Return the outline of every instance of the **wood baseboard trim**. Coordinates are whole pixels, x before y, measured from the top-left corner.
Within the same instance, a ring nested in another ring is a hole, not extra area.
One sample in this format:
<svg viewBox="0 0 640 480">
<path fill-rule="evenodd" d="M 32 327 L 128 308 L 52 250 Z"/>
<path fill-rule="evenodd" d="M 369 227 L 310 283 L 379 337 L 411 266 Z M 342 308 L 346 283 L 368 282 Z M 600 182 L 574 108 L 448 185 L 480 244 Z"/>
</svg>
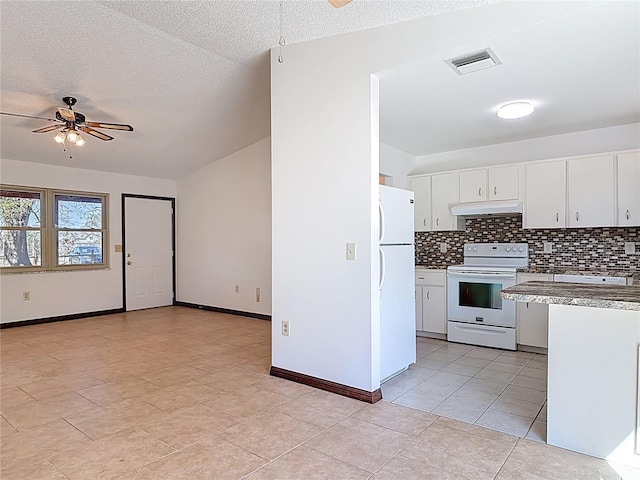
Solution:
<svg viewBox="0 0 640 480">
<path fill-rule="evenodd" d="M 334 382 L 303 374 L 272 366 L 270 370 L 270 375 L 282 378 L 340 395 L 356 399 L 364 402 L 374 404 L 382 399 L 382 393 L 380 388 L 372 392 L 348 386 Z"/>
<path fill-rule="evenodd" d="M 240 316 L 260 319 L 264 320 L 271 321 L 271 315 L 240 311 L 218 307 L 197 304 L 186 302 L 178 301 L 174 301 L 173 305 L 176 306 L 199 309 Z"/>
<path fill-rule="evenodd" d="M 18 327 L 63 321 L 65 321 L 100 316 L 122 313 L 126 311 L 122 308 L 98 311 L 52 317 L 50 317 L 10 322 L 0 324 L 0 329 Z"/>
</svg>

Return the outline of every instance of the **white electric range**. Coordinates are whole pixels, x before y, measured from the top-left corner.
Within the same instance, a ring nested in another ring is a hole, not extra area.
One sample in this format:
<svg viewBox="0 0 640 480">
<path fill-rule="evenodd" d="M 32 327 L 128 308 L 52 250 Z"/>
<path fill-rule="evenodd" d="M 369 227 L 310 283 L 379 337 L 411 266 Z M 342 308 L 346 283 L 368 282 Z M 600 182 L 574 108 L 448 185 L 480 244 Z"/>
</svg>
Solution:
<svg viewBox="0 0 640 480">
<path fill-rule="evenodd" d="M 516 269 L 528 266 L 528 243 L 474 243 L 464 245 L 464 264 L 447 267 L 447 291 L 448 325 L 447 337 L 449 341 L 491 347 L 516 350 L 516 302 L 503 300 L 500 295 L 500 291 L 516 284 Z"/>
</svg>

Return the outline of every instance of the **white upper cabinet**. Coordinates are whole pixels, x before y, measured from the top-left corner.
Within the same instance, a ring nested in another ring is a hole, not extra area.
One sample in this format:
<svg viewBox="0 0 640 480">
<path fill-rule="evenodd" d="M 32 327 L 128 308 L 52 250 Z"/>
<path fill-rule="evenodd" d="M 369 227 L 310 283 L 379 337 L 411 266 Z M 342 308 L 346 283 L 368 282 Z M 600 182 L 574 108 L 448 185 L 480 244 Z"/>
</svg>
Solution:
<svg viewBox="0 0 640 480">
<path fill-rule="evenodd" d="M 566 224 L 566 161 L 555 161 L 553 162 L 532 163 L 526 165 L 526 192 L 524 206 L 523 226 L 530 229 L 541 228 L 564 228 Z"/>
<path fill-rule="evenodd" d="M 431 176 L 432 210 L 432 230 L 454 230 L 458 228 L 459 221 L 458 217 L 452 216 L 450 208 L 452 204 L 458 203 L 458 190 L 457 173 L 453 173 L 435 174 Z"/>
<path fill-rule="evenodd" d="M 570 227 L 591 227 L 614 226 L 616 221 L 615 200 L 615 182 L 614 159 L 613 155 L 578 158 L 567 161 L 568 222 Z"/>
<path fill-rule="evenodd" d="M 410 188 L 414 193 L 414 229 L 416 232 L 431 231 L 431 176 L 419 176 L 410 178 Z"/>
<path fill-rule="evenodd" d="M 617 226 L 636 226 L 640 225 L 640 151 L 635 152 L 627 153 L 618 155 L 617 175 L 618 179 L 618 201 Z"/>
<path fill-rule="evenodd" d="M 460 203 L 465 203 L 487 201 L 487 169 L 479 169 L 475 170 L 460 171 L 459 175 L 459 187 Z"/>
<path fill-rule="evenodd" d="M 511 200 L 517 200 L 519 197 L 519 178 L 518 176 L 519 168 L 515 165 L 500 167 L 493 167 L 488 169 L 488 198 L 490 201 Z"/>
</svg>

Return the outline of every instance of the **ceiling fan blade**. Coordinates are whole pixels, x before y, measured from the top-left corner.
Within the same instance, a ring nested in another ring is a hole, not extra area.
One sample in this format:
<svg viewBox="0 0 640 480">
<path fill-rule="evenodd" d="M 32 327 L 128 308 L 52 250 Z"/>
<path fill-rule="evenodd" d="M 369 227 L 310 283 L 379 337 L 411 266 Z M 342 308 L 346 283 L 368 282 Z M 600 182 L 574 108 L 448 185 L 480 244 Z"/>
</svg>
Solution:
<svg viewBox="0 0 640 480">
<path fill-rule="evenodd" d="M 57 129 L 62 128 L 66 125 L 62 124 L 64 125 L 57 124 L 59 125 L 52 125 L 48 126 L 38 129 L 31 131 L 34 133 L 46 133 Z"/>
<path fill-rule="evenodd" d="M 75 122 L 76 118 L 75 114 L 72 110 L 68 108 L 58 107 L 57 110 L 58 112 L 64 120 L 64 121 Z"/>
<path fill-rule="evenodd" d="M 98 131 L 86 126 L 78 126 L 79 129 L 84 132 L 95 137 L 105 141 L 113 140 L 113 137 L 110 136 Z"/>
<path fill-rule="evenodd" d="M 336 8 L 339 8 L 346 5 L 352 1 L 353 0 L 328 0 L 330 4 Z"/>
<path fill-rule="evenodd" d="M 89 127 L 98 128 L 111 129 L 127 131 L 133 131 L 133 127 L 129 125 L 123 124 L 104 123 L 98 122 L 85 122 Z"/>
<path fill-rule="evenodd" d="M 34 119 L 45 120 L 45 121 L 58 122 L 58 120 L 54 119 L 36 116 L 17 114 L 5 112 L 0 112 L 1 115 L 13 116 L 18 117 Z"/>
</svg>

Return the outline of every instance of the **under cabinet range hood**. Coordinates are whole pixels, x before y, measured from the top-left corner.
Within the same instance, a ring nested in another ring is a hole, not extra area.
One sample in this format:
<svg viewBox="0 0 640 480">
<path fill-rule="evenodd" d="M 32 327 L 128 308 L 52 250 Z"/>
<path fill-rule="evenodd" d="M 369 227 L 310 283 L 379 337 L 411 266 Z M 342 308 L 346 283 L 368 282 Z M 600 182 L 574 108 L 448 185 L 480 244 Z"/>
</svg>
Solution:
<svg viewBox="0 0 640 480">
<path fill-rule="evenodd" d="M 453 216 L 473 217 L 488 216 L 508 216 L 521 215 L 523 210 L 523 206 L 522 202 L 512 201 L 507 202 L 489 202 L 477 203 L 459 204 L 451 206 L 451 212 Z"/>
</svg>

